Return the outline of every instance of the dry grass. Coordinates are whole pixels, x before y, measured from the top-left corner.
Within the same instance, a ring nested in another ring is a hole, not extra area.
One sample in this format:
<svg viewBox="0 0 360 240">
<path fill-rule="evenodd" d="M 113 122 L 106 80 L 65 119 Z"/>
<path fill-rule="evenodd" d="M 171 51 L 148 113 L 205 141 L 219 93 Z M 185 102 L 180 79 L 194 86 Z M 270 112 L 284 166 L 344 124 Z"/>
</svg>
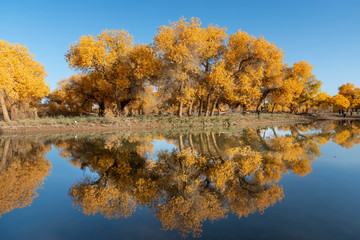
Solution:
<svg viewBox="0 0 360 240">
<path fill-rule="evenodd" d="M 285 123 L 297 123 L 309 122 L 314 120 L 306 116 L 302 116 L 285 113 L 279 113 L 275 114 L 267 113 L 263 113 L 259 116 L 253 113 L 245 115 L 233 113 L 233 114 L 216 116 L 212 117 L 185 117 L 180 118 L 176 116 L 160 116 L 152 115 L 148 116 L 120 117 L 100 117 L 94 116 L 72 117 L 46 117 L 42 118 L 21 120 L 9 122 L 0 122 L 0 129 L 2 133 L 29 132 L 53 132 L 81 130 L 81 131 L 135 129 L 150 129 L 173 128 L 186 127 L 190 128 L 219 127 L 246 127 L 266 125 L 275 125 Z"/>
</svg>

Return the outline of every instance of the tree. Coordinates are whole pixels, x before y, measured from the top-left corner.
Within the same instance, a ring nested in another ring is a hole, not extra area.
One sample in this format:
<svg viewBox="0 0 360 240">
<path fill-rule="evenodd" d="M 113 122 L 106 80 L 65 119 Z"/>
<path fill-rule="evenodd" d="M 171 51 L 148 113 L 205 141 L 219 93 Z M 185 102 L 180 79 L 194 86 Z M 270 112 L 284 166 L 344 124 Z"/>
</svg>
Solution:
<svg viewBox="0 0 360 240">
<path fill-rule="evenodd" d="M 280 81 L 282 80 L 281 75 L 283 67 L 282 65 L 284 54 L 282 50 L 278 48 L 273 44 L 267 41 L 262 37 L 257 38 L 239 30 L 237 33 L 231 35 L 229 40 L 228 47 L 225 54 L 225 58 L 228 71 L 231 71 L 236 82 L 236 95 L 239 97 L 234 101 L 242 105 L 248 105 L 257 102 L 256 108 L 257 110 L 261 103 L 264 100 L 271 90 L 278 87 Z"/>
<path fill-rule="evenodd" d="M 335 95 L 332 99 L 333 105 L 337 106 L 341 108 L 345 108 L 345 109 L 349 108 L 350 104 L 350 101 L 345 97 L 341 94 L 339 94 Z"/>
<path fill-rule="evenodd" d="M 30 104 L 34 105 L 34 103 L 38 102 L 49 93 L 49 89 L 44 80 L 46 73 L 43 66 L 39 62 L 34 59 L 34 55 L 30 54 L 27 47 L 17 44 L 11 44 L 3 40 L 0 40 L 0 102 L 2 106 L 3 116 L 5 121 L 11 121 L 8 112 L 8 107 L 11 107 L 11 119 L 14 120 L 18 118 L 18 108 L 20 104 Z"/>
<path fill-rule="evenodd" d="M 106 107 L 106 103 L 111 103 L 115 101 L 111 92 L 111 85 L 104 81 L 100 84 L 101 76 L 95 72 L 87 74 L 77 74 L 73 75 L 68 79 L 63 80 L 58 83 L 59 87 L 49 95 L 49 112 L 55 114 L 70 112 L 74 113 L 78 113 L 90 111 L 95 103 L 98 106 L 99 112 L 98 111 L 99 116 L 104 116 Z"/>
<path fill-rule="evenodd" d="M 313 106 L 315 106 L 319 108 L 329 108 L 332 104 L 332 97 L 325 92 L 320 92 L 320 93 L 316 95 L 314 99 Z"/>
<path fill-rule="evenodd" d="M 207 78 L 207 83 L 210 87 L 211 85 L 210 91 L 208 91 L 208 97 L 209 97 L 213 96 L 214 100 L 211 110 L 211 114 L 209 115 L 213 116 L 214 114 L 214 110 L 217 105 L 219 100 L 222 98 L 226 101 L 230 101 L 234 98 L 235 98 L 233 90 L 235 88 L 235 84 L 234 79 L 231 73 L 225 69 L 225 61 L 221 61 L 215 65 L 210 72 Z M 207 109 L 206 114 L 209 113 Z M 207 105 L 209 105 L 209 100 Z"/>
<path fill-rule="evenodd" d="M 349 102 L 349 106 L 346 108 L 353 108 L 358 105 L 360 105 L 360 88 L 356 88 L 354 84 L 350 83 L 348 83 L 341 85 L 338 90 L 340 91 L 339 92 L 338 94 L 340 94 L 345 97 Z"/>
<path fill-rule="evenodd" d="M 204 105 L 204 100 L 206 100 L 206 106 L 205 115 L 208 116 L 210 109 L 211 101 L 213 102 L 210 115 L 213 115 L 215 106 L 218 105 L 219 101 L 228 99 L 230 95 L 224 96 L 218 90 L 214 84 L 214 82 L 208 81 L 211 79 L 216 81 L 220 83 L 223 81 L 218 78 L 221 75 L 218 75 L 217 80 L 215 80 L 214 76 L 214 71 L 218 71 L 222 68 L 224 69 L 224 63 L 220 63 L 223 59 L 223 55 L 226 49 L 226 41 L 228 36 L 226 32 L 226 28 L 220 28 L 217 26 L 209 26 L 206 28 L 202 28 L 202 33 L 203 37 L 202 44 L 203 48 L 200 54 L 200 72 L 196 76 L 196 95 L 199 102 L 199 116 L 202 116 L 202 112 Z M 213 69 L 218 65 L 218 70 Z M 209 77 L 212 72 L 213 77 Z"/>
<path fill-rule="evenodd" d="M 279 76 L 280 78 L 276 85 L 269 89 L 268 90 L 273 107 L 273 112 L 277 103 L 283 106 L 295 105 L 297 100 L 303 92 L 305 87 L 307 83 L 307 79 L 312 75 L 311 70 L 312 72 L 313 66 L 305 61 L 299 61 L 301 62 L 294 63 L 292 67 L 288 67 L 286 63 L 283 69 L 283 74 Z"/>
<path fill-rule="evenodd" d="M 66 59 L 70 67 L 80 71 L 97 77 L 95 81 L 97 86 L 111 86 L 110 91 L 112 92 L 112 96 L 116 103 L 118 113 L 122 113 L 126 105 L 134 99 L 137 94 L 143 87 L 145 81 L 158 74 L 159 67 L 159 63 L 155 57 L 153 50 L 148 45 L 138 45 L 134 46 L 133 41 L 133 37 L 127 31 L 105 30 L 96 37 L 90 36 L 82 36 L 76 44 L 71 45 L 66 55 Z"/>
<path fill-rule="evenodd" d="M 195 94 L 195 81 L 194 77 L 200 70 L 200 57 L 204 48 L 203 41 L 203 30 L 201 27 L 201 22 L 196 18 L 192 18 L 187 22 L 185 18 L 181 18 L 179 21 L 171 23 L 170 26 L 162 26 L 158 28 L 158 32 L 153 41 L 153 46 L 157 54 L 160 58 L 163 64 L 164 74 L 162 79 L 159 83 L 159 91 L 170 92 L 178 106 L 178 116 L 182 118 L 183 105 L 194 100 L 193 99 Z"/>
<path fill-rule="evenodd" d="M 320 93 L 321 89 L 322 83 L 321 81 L 316 79 L 315 75 L 311 75 L 306 78 L 305 77 L 304 87 L 300 95 L 296 97 L 295 97 L 294 101 L 290 104 L 290 108 L 291 112 L 296 112 L 300 107 L 305 106 L 307 107 L 313 105 L 313 101 L 316 95 Z"/>
</svg>

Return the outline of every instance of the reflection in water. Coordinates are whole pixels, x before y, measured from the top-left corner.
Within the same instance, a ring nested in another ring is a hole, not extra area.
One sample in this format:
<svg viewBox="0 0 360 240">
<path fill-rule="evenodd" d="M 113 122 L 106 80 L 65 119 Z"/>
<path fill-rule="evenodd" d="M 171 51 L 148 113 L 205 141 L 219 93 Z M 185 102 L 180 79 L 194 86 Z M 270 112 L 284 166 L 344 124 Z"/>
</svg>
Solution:
<svg viewBox="0 0 360 240">
<path fill-rule="evenodd" d="M 334 136 L 332 140 L 336 143 L 343 147 L 346 147 L 347 149 L 351 148 L 355 145 L 360 143 L 360 129 L 359 122 L 357 122 L 342 120 L 344 121 L 339 121 L 339 124 L 334 128 L 335 132 Z"/>
<path fill-rule="evenodd" d="M 56 146 L 63 148 L 63 153 L 76 165 L 89 168 L 99 176 L 95 179 L 87 178 L 72 186 L 69 193 L 75 205 L 88 215 L 100 213 L 109 218 L 129 217 L 139 205 L 148 207 L 161 222 L 164 229 L 177 230 L 184 236 L 191 235 L 200 236 L 202 224 L 205 220 L 216 220 L 226 217 L 229 212 L 237 214 L 239 218 L 257 212 L 261 212 L 282 199 L 284 195 L 282 187 L 277 185 L 282 175 L 290 171 L 303 177 L 311 172 L 311 164 L 320 154 L 320 146 L 332 138 L 339 144 L 359 143 L 359 127 L 355 125 L 326 124 L 318 126 L 314 125 L 302 125 L 278 128 L 254 129 L 245 130 L 241 133 L 223 134 L 211 132 L 196 134 L 185 134 L 166 138 L 177 146 L 177 150 L 159 153 L 155 160 L 147 158 L 153 150 L 152 139 L 140 138 L 121 138 L 112 136 L 100 139 L 86 139 L 82 141 L 72 141 L 58 142 Z"/>
<path fill-rule="evenodd" d="M 37 191 L 41 186 L 47 175 L 49 174 L 51 166 L 49 161 L 45 158 L 45 154 L 50 150 L 50 146 L 45 146 L 39 141 L 12 139 L 4 139 L 0 141 L 1 162 L 0 165 L 0 216 L 5 213 L 9 212 L 16 208 L 22 208 L 31 204 L 34 198 L 38 196 Z"/>
<path fill-rule="evenodd" d="M 154 137 L 128 137 L 113 135 L 105 135 L 101 137 L 62 139 L 47 140 L 47 145 L 54 144 L 60 151 L 61 156 L 71 162 L 75 167 L 86 168 L 95 173 L 72 185 L 68 192 L 75 206 L 87 215 L 101 214 L 108 218 L 130 217 L 138 207 L 147 207 L 161 222 L 163 229 L 176 230 L 183 236 L 200 236 L 204 221 L 209 220 L 214 221 L 224 218 L 230 213 L 234 213 L 240 218 L 256 212 L 261 212 L 284 198 L 283 188 L 277 184 L 284 174 L 291 172 L 304 177 L 312 171 L 311 163 L 321 155 L 320 147 L 332 139 L 336 143 L 349 149 L 360 142 L 360 122 L 340 122 L 272 128 L 242 130 L 240 133 L 217 133 L 213 132 L 181 134 L 177 136 L 158 137 L 155 139 L 164 139 L 178 147 L 174 150 L 160 152 L 154 155 Z M 17 148 L 14 140 L 3 140 L 3 158 L 0 175 L 0 203 L 1 214 L 30 204 L 38 188 L 49 171 L 50 165 L 44 155 L 50 148 L 29 140 L 16 143 L 21 146 L 21 151 Z M 13 179 L 20 179 L 17 183 Z M 156 156 L 153 160 L 150 156 Z"/>
</svg>

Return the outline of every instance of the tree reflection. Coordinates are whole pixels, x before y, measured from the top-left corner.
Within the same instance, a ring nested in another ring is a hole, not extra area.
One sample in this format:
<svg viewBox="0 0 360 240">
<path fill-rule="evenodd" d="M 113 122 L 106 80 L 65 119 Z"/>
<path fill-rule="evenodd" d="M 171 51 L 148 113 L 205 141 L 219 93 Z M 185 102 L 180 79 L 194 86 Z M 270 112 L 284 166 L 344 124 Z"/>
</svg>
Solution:
<svg viewBox="0 0 360 240">
<path fill-rule="evenodd" d="M 160 220 L 163 230 L 177 230 L 184 237 L 191 235 L 198 238 L 201 234 L 204 221 L 215 221 L 226 217 L 230 214 L 235 214 L 240 218 L 256 213 L 261 213 L 284 198 L 284 191 L 279 182 L 285 174 L 291 172 L 300 176 L 307 176 L 312 170 L 312 162 L 321 155 L 320 147 L 331 140 L 343 147 L 350 148 L 360 143 L 360 122 L 341 121 L 339 122 L 325 122 L 308 125 L 297 125 L 243 130 L 230 133 L 208 132 L 179 134 L 175 136 L 130 136 L 108 135 L 85 137 L 48 139 L 45 144 L 38 140 L 3 139 L 0 143 L 0 215 L 17 208 L 30 205 L 37 195 L 36 191 L 40 188 L 51 166 L 44 156 L 52 144 L 60 150 L 60 155 L 76 167 L 89 169 L 93 174 L 82 179 L 68 190 L 74 205 L 87 215 L 103 214 L 108 219 L 132 216 L 137 207 L 146 207 Z M 154 152 L 154 139 L 164 140 L 177 146 L 171 151 Z"/>
<path fill-rule="evenodd" d="M 2 139 L 0 142 L 0 153 L 1 157 L 0 170 L 0 216 L 17 208 L 22 208 L 31 204 L 34 198 L 38 196 L 37 190 L 42 186 L 43 182 L 50 171 L 51 165 L 49 161 L 45 158 L 45 154 L 50 150 L 50 146 L 43 145 L 40 141 L 12 139 Z"/>
<path fill-rule="evenodd" d="M 334 131 L 333 141 L 339 145 L 348 149 L 352 148 L 355 144 L 360 144 L 360 124 L 358 121 L 346 120 L 348 121 L 344 120 L 343 121 L 339 121 L 338 124 L 332 124 Z"/>
<path fill-rule="evenodd" d="M 79 166 L 87 167 L 98 175 L 96 179 L 86 178 L 71 187 L 69 193 L 75 205 L 88 215 L 100 213 L 109 218 L 128 217 L 135 211 L 137 206 L 148 207 L 161 222 L 163 229 L 179 231 L 182 236 L 192 235 L 195 237 L 200 236 L 203 223 L 208 220 L 213 221 L 224 218 L 231 212 L 241 218 L 257 212 L 261 212 L 284 198 L 283 188 L 277 184 L 284 174 L 291 172 L 304 177 L 312 171 L 311 163 L 321 155 L 320 147 L 332 139 L 336 142 L 345 127 L 332 123 L 309 125 L 301 125 L 277 128 L 248 129 L 241 132 L 228 134 L 209 132 L 194 134 L 186 134 L 164 138 L 178 146 L 176 150 L 159 152 L 154 160 L 149 158 L 153 150 L 152 138 L 139 138 L 133 137 L 121 138 L 113 136 L 105 139 L 96 139 L 68 142 L 58 143 L 57 146 L 63 148 L 62 154 Z M 346 141 L 357 144 L 360 136 L 356 124 L 346 127 L 350 134 Z"/>
<path fill-rule="evenodd" d="M 81 141 L 75 139 L 69 140 L 56 140 L 55 146 L 62 149 L 60 154 L 76 166 L 80 166 L 82 168 L 89 167 L 91 171 L 97 174 L 98 178 L 86 178 L 71 187 L 70 191 L 70 195 L 75 205 L 80 206 L 85 214 L 90 215 L 100 213 L 109 218 L 128 217 L 136 210 L 136 199 L 134 195 L 134 186 L 141 177 L 147 174 L 146 168 L 148 164 L 146 154 L 151 151 L 153 146 L 150 140 L 143 138 L 137 140 L 133 138 L 117 138 L 113 136 L 109 136 L 106 138 L 97 138 L 85 139 Z"/>
</svg>

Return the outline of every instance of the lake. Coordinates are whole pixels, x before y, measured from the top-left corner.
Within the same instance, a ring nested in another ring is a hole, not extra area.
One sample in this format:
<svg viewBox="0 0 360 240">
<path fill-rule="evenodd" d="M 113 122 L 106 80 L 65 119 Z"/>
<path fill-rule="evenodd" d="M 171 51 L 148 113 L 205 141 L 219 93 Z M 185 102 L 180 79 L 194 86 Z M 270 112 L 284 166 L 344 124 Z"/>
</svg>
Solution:
<svg viewBox="0 0 360 240">
<path fill-rule="evenodd" d="M 173 131 L 151 132 L 119 132 L 96 134 L 42 136 L 0 137 L 0 239 L 218 239 L 360 239 L 360 122 L 339 121 L 250 129 L 192 130 L 188 129 Z"/>
</svg>

